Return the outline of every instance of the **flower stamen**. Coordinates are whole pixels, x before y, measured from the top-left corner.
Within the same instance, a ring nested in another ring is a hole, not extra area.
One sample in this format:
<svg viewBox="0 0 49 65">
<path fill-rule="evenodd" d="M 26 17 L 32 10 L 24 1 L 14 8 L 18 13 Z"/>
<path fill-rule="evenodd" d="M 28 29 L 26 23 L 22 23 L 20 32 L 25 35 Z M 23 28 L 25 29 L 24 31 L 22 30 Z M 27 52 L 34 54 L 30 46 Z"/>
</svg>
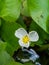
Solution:
<svg viewBox="0 0 49 65">
<path fill-rule="evenodd" d="M 24 43 L 25 44 L 29 42 L 29 38 L 26 34 L 22 39 L 22 40 Z"/>
</svg>

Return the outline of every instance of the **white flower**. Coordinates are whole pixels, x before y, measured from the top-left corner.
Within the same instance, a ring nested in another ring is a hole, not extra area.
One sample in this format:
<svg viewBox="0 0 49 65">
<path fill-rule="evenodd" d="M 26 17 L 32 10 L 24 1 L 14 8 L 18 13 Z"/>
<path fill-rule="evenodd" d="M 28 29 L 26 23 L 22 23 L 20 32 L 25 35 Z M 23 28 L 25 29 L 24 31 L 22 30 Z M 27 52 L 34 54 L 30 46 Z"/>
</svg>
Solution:
<svg viewBox="0 0 49 65">
<path fill-rule="evenodd" d="M 19 28 L 19 29 L 15 31 L 15 35 L 18 39 L 19 37 L 19 45 L 22 47 L 26 47 L 27 49 L 30 45 L 30 41 L 34 42 L 38 41 L 39 37 L 37 32 L 36 31 L 32 31 L 28 33 L 27 32 L 25 29 L 21 28 Z"/>
</svg>

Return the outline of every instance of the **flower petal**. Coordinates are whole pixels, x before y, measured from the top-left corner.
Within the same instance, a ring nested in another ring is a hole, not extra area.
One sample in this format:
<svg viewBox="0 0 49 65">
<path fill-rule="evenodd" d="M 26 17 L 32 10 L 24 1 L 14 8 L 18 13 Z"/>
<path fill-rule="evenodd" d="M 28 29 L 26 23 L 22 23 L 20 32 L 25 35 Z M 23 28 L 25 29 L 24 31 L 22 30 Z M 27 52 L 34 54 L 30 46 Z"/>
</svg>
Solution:
<svg viewBox="0 0 49 65">
<path fill-rule="evenodd" d="M 26 30 L 22 28 L 19 28 L 19 29 L 15 31 L 15 36 L 19 38 L 21 38 L 25 35 L 27 34 Z"/>
<path fill-rule="evenodd" d="M 38 33 L 36 31 L 33 31 L 29 32 L 29 35 L 30 41 L 38 41 L 39 37 Z"/>
<path fill-rule="evenodd" d="M 25 47 L 28 48 L 30 44 L 29 42 L 27 43 L 23 43 L 21 39 L 19 40 L 19 44 L 21 47 Z"/>
<path fill-rule="evenodd" d="M 25 63 L 26 62 L 30 61 L 30 59 L 21 59 L 21 61 Z"/>
</svg>

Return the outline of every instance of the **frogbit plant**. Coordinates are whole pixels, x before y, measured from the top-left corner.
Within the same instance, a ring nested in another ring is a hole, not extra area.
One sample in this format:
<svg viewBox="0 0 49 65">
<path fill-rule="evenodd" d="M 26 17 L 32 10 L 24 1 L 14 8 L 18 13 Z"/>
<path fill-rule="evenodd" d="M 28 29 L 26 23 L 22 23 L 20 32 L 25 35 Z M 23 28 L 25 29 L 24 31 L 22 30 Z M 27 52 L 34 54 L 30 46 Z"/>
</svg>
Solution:
<svg viewBox="0 0 49 65">
<path fill-rule="evenodd" d="M 33 64 L 37 65 L 41 65 L 39 64 L 44 65 L 49 65 L 49 0 L 0 0 L 0 65 L 35 65 Z M 22 63 L 18 61 L 18 63 L 16 58 L 17 56 L 18 60 L 20 60 L 26 63 L 23 64 Z M 26 56 L 27 54 L 27 58 Z"/>
<path fill-rule="evenodd" d="M 30 41 L 34 42 L 38 41 L 39 37 L 38 33 L 36 31 L 32 31 L 28 33 L 27 32 L 24 28 L 20 28 L 15 31 L 15 36 L 19 38 L 19 44 L 22 48 L 22 51 L 25 52 L 26 52 L 30 55 L 29 58 L 25 59 L 20 59 L 17 55 L 17 59 L 21 61 L 22 62 L 27 62 L 31 60 L 31 61 L 36 62 L 36 59 L 40 58 L 39 57 L 39 56 L 33 49 L 27 50 L 27 49 L 30 45 Z M 25 50 L 25 48 L 26 48 L 26 49 Z M 27 54 L 26 53 L 26 55 L 27 55 Z M 38 63 L 38 65 L 39 65 L 39 64 Z"/>
<path fill-rule="evenodd" d="M 38 41 L 39 37 L 38 33 L 36 31 L 32 31 L 28 33 L 27 32 L 25 29 L 21 28 L 17 29 L 15 32 L 15 36 L 19 38 L 19 42 L 18 40 L 20 46 L 23 47 L 24 47 L 28 48 L 30 45 L 30 41 L 34 42 Z"/>
</svg>

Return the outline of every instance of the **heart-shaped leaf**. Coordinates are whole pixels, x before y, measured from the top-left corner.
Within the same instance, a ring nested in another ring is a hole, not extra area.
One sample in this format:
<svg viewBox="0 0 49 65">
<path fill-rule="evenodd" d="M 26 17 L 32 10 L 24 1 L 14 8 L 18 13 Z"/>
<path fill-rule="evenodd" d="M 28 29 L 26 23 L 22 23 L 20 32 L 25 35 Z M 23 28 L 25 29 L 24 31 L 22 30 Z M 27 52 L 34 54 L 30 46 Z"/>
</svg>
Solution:
<svg viewBox="0 0 49 65">
<path fill-rule="evenodd" d="M 14 54 L 12 53 L 20 47 L 18 42 L 18 38 L 15 37 L 15 32 L 18 28 L 22 28 L 22 26 L 15 22 L 6 22 L 4 20 L 2 25 L 1 32 L 1 36 L 4 41 L 8 42 L 6 50 L 12 55 Z"/>
<path fill-rule="evenodd" d="M 30 26 L 30 31 L 36 31 L 37 32 L 39 36 L 39 40 L 36 42 L 31 43 L 31 47 L 32 46 L 35 44 L 40 46 L 45 43 L 46 40 L 49 40 L 49 34 L 48 34 L 41 28 L 33 21 L 32 22 Z"/>
<path fill-rule="evenodd" d="M 14 61 L 13 59 L 6 51 L 2 51 L 1 53 L 0 51 L 0 65 L 22 65 L 22 64 Z"/>
<path fill-rule="evenodd" d="M 6 52 L 6 49 L 7 43 L 0 40 L 0 65 L 23 65 L 21 63 L 15 62 L 13 58 Z"/>
<path fill-rule="evenodd" d="M 0 0 L 0 18 L 1 16 L 4 20 L 9 21 L 14 21 L 18 18 L 20 14 L 21 4 L 21 0 Z"/>
<path fill-rule="evenodd" d="M 48 31 L 49 28 L 48 23 L 49 19 L 48 15 L 49 17 L 49 0 L 27 0 L 28 4 L 28 7 L 30 15 L 35 22 L 43 29 L 48 33 L 49 33 L 49 29 Z M 48 20 L 47 21 L 47 19 L 48 19 Z"/>
</svg>

